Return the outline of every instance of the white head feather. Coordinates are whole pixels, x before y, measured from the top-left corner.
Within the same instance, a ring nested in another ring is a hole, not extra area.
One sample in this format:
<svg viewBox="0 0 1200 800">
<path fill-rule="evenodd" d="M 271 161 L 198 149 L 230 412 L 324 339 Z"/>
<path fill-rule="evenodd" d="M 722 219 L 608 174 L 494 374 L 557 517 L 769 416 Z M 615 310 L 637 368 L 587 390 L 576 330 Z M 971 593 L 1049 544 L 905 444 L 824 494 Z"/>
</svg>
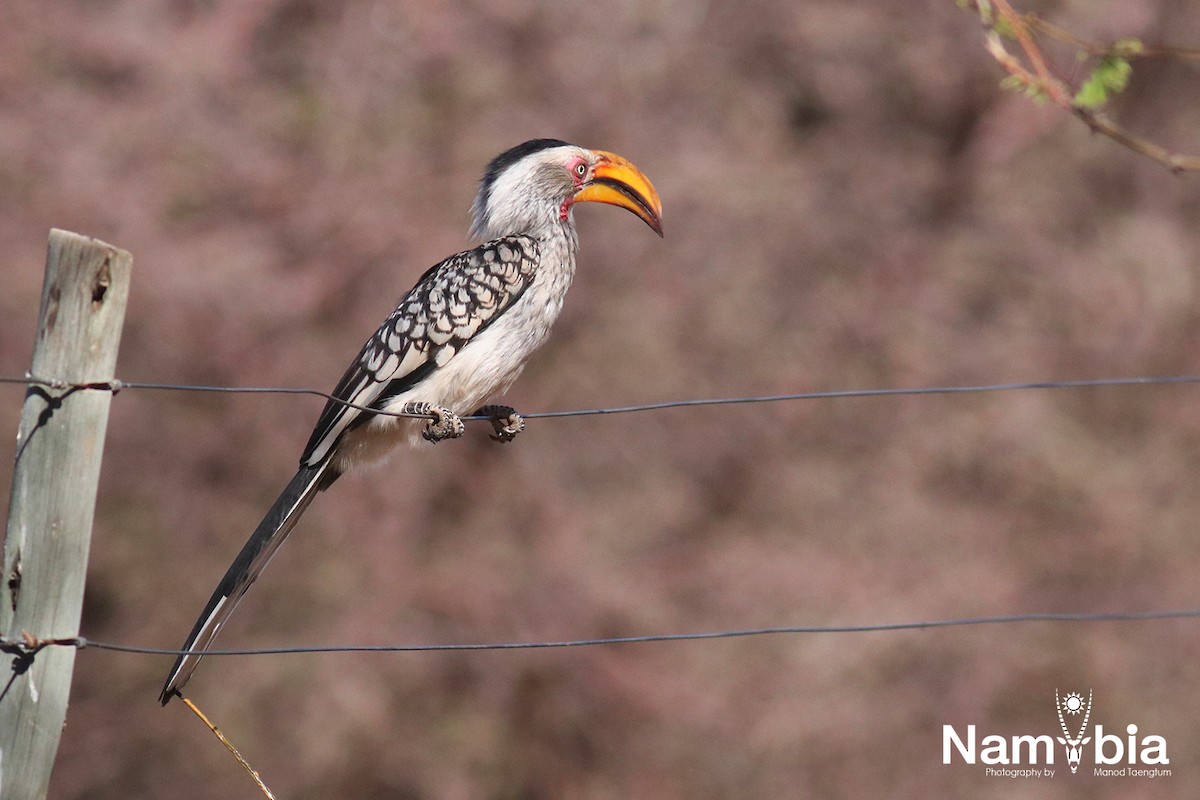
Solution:
<svg viewBox="0 0 1200 800">
<path fill-rule="evenodd" d="M 572 156 L 580 156 L 592 164 L 597 158 L 591 151 L 558 140 L 541 139 L 526 142 L 503 153 L 489 164 L 472 207 L 473 220 L 470 232 L 472 237 L 485 241 L 513 234 L 536 234 L 553 226 L 562 225 L 562 208 L 577 189 L 567 168 Z"/>
</svg>

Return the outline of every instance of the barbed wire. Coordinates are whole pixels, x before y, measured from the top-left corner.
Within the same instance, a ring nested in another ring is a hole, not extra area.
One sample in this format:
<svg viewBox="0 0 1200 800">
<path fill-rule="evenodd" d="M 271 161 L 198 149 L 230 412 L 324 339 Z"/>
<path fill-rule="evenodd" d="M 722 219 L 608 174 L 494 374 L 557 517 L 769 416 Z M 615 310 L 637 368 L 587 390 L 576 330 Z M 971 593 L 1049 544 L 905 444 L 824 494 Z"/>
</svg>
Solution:
<svg viewBox="0 0 1200 800">
<path fill-rule="evenodd" d="M 40 639 L 28 634 L 20 640 L 0 639 L 0 651 L 28 655 L 50 646 L 67 646 L 79 649 L 97 649 L 129 654 L 172 656 L 189 655 L 222 656 L 249 656 L 339 653 L 383 653 L 551 649 L 670 642 L 684 642 L 780 635 L 844 634 L 905 631 L 974 626 L 1043 623 L 1081 623 L 1126 622 L 1200 618 L 1200 608 L 1123 612 L 1047 612 L 853 625 L 778 626 L 689 633 L 657 634 L 562 640 L 511 642 L 395 645 L 333 645 L 187 650 L 151 647 L 93 640 L 81 636 Z"/>
<path fill-rule="evenodd" d="M 523 413 L 525 419 L 554 418 L 618 414 L 666 410 L 676 408 L 750 404 L 826 399 L 989 393 L 1019 391 L 1190 384 L 1200 383 L 1200 374 L 1110 378 L 1055 380 L 945 386 L 835 390 L 763 395 L 673 400 L 610 407 Z M 284 394 L 316 396 L 354 409 L 384 416 L 423 418 L 429 415 L 384 411 L 355 404 L 318 389 L 303 387 L 227 386 L 117 380 L 76 383 L 28 376 L 20 378 L 0 376 L 0 384 L 34 385 L 59 390 L 96 390 L 117 393 L 125 389 L 240 394 Z M 462 420 L 486 420 L 485 416 L 467 415 Z"/>
</svg>

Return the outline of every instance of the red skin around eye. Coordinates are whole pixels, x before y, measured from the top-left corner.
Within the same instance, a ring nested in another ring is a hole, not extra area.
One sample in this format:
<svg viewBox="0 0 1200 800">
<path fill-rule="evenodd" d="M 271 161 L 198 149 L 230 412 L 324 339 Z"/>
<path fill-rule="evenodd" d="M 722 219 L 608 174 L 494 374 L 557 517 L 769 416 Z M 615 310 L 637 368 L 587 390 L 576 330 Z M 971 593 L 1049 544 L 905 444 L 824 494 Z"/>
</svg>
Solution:
<svg viewBox="0 0 1200 800">
<path fill-rule="evenodd" d="M 586 160 L 578 156 L 573 158 L 567 163 L 567 167 L 572 177 L 576 191 L 583 186 L 583 180 L 576 171 L 579 164 L 586 164 Z M 574 202 L 573 197 L 569 197 L 563 203 L 560 209 L 560 219 L 565 221 L 568 217 L 571 208 Z"/>
</svg>

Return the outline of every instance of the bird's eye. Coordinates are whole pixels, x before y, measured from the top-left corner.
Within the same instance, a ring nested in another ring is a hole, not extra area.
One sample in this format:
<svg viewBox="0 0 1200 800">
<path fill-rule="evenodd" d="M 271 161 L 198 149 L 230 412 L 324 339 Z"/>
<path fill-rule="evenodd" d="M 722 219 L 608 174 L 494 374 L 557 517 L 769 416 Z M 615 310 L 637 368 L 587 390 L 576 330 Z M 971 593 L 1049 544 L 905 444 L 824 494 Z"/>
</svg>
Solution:
<svg viewBox="0 0 1200 800">
<path fill-rule="evenodd" d="M 577 177 L 581 179 L 585 177 L 588 171 L 587 163 L 581 161 L 574 167 L 574 172 Z"/>
</svg>

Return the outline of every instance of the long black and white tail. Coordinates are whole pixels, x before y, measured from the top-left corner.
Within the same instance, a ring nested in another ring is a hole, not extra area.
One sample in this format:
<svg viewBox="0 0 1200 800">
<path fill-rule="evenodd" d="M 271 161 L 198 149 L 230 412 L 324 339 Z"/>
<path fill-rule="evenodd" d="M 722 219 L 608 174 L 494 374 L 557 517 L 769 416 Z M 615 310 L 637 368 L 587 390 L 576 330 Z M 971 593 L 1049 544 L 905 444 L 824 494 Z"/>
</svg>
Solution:
<svg viewBox="0 0 1200 800">
<path fill-rule="evenodd" d="M 204 651 L 210 647 L 225 622 L 229 618 L 244 594 L 279 548 L 319 490 L 329 485 L 337 473 L 326 474 L 329 470 L 329 461 L 315 467 L 302 467 L 280 495 L 244 546 L 220 582 L 181 649 L 191 651 Z M 182 689 L 203 658 L 203 653 L 180 654 L 171 670 L 159 697 L 163 706 Z"/>
</svg>

